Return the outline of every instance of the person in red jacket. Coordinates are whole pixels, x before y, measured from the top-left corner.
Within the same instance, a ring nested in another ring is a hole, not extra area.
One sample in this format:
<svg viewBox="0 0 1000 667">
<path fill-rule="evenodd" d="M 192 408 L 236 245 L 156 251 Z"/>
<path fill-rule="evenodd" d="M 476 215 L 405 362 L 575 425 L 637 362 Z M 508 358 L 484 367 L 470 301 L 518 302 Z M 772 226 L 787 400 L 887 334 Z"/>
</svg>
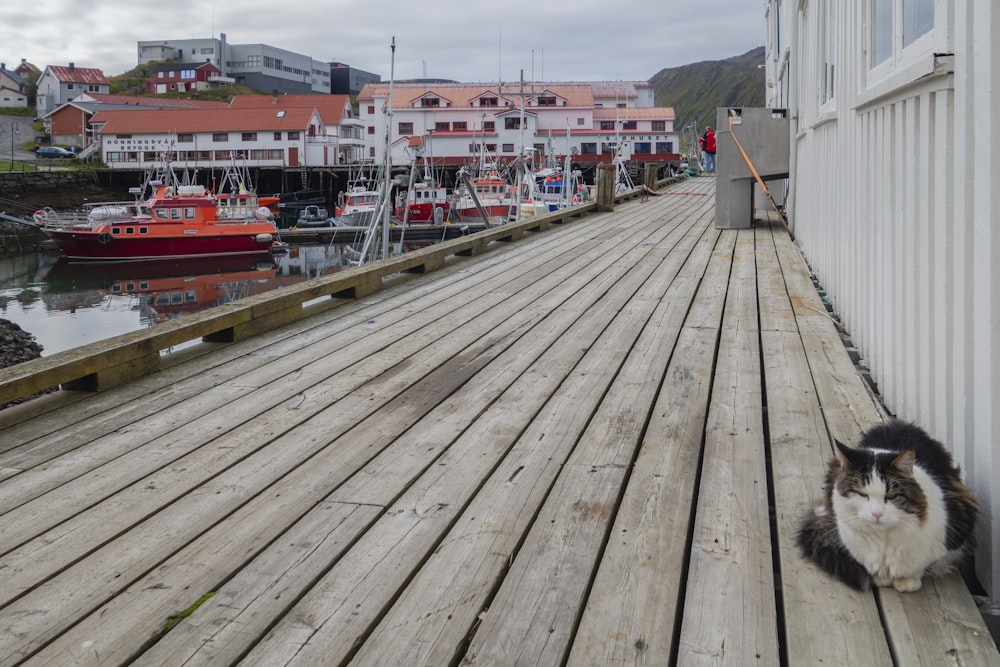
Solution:
<svg viewBox="0 0 1000 667">
<path fill-rule="evenodd" d="M 716 169 L 716 136 L 712 126 L 707 126 L 705 131 L 699 139 L 699 145 L 703 153 L 704 158 L 704 162 L 703 166 L 706 173 L 715 173 Z"/>
</svg>

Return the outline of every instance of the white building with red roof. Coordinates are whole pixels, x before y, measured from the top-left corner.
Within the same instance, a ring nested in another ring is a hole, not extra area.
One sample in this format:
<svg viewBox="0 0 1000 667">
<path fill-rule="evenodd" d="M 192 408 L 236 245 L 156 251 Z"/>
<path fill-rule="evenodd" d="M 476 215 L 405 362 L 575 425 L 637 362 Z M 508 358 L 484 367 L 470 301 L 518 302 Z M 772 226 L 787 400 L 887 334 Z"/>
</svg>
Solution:
<svg viewBox="0 0 1000 667">
<path fill-rule="evenodd" d="M 146 108 L 99 110 L 91 119 L 92 130 L 98 138 L 102 160 L 110 168 L 140 169 L 162 163 L 164 153 L 169 153 L 176 164 L 193 167 L 211 168 L 229 164 L 235 158 L 248 167 L 311 167 L 338 164 L 338 141 L 335 135 L 330 136 L 316 107 L 276 105 L 262 107 L 194 109 L 164 109 Z"/>
<path fill-rule="evenodd" d="M 392 115 L 387 114 L 389 83 L 367 84 L 358 96 L 359 114 L 368 140 L 367 159 L 381 161 L 388 117 L 391 163 L 406 164 L 410 159 L 406 154 L 411 136 L 429 137 L 429 151 L 435 163 L 454 165 L 477 161 L 483 152 L 503 162 L 513 159 L 524 150 L 546 158 L 559 160 L 567 154 L 575 155 L 574 162 L 610 162 L 618 149 L 624 158 L 645 161 L 676 161 L 680 140 L 673 127 L 674 108 L 653 106 L 652 88 L 644 82 L 536 83 L 515 84 L 434 82 L 393 84 Z"/>
<path fill-rule="evenodd" d="M 69 63 L 68 66 L 47 66 L 40 76 L 38 81 L 36 103 L 36 112 L 38 117 L 44 116 L 59 106 L 75 98 L 84 93 L 110 93 L 110 84 L 100 69 L 76 67 L 74 63 Z"/>
</svg>

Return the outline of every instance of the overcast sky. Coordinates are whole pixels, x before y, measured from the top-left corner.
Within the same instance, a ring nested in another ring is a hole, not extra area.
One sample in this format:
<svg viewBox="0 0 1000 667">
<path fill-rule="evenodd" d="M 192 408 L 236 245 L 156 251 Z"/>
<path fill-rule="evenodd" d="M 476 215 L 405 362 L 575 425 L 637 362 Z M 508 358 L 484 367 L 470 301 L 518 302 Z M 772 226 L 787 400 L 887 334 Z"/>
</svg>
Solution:
<svg viewBox="0 0 1000 667">
<path fill-rule="evenodd" d="M 406 79 L 426 76 L 468 82 L 517 81 L 522 71 L 526 80 L 569 81 L 647 80 L 663 68 L 736 56 L 765 43 L 764 0 L 629 0 L 510 0 L 447 2 L 440 0 L 172 0 L 165 2 L 110 0 L 32 0 L 5 3 L 0 31 L 0 58 L 11 70 L 24 58 L 39 67 L 68 64 L 101 69 L 108 76 L 118 75 L 137 65 L 137 41 L 204 38 L 226 34 L 229 44 L 263 44 L 307 55 L 322 62 L 337 61 L 389 78 L 392 61 L 390 45 L 395 36 L 395 78 Z"/>
</svg>

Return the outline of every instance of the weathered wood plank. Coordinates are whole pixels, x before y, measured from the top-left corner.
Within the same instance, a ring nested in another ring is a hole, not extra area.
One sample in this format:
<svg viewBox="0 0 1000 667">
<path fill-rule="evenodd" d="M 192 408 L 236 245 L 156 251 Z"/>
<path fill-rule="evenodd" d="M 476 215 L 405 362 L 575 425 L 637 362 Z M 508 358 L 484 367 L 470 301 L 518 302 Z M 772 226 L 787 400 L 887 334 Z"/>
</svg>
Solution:
<svg viewBox="0 0 1000 667">
<path fill-rule="evenodd" d="M 719 237 L 709 265 L 683 328 L 646 431 L 586 605 L 569 658 L 569 664 L 650 665 L 663 664 L 676 652 L 675 639 L 685 585 L 683 579 L 690 529 L 714 359 L 736 232 L 728 231 Z"/>
<path fill-rule="evenodd" d="M 767 475 L 764 458 L 763 401 L 761 385 L 753 230 L 741 230 L 737 241 L 722 327 L 711 403 L 705 430 L 705 451 L 695 519 L 691 556 L 679 642 L 678 661 L 685 664 L 738 665 L 754 664 L 773 665 L 779 662 L 777 629 L 774 622 L 776 611 L 769 535 Z"/>
<path fill-rule="evenodd" d="M 822 488 L 827 461 L 832 457 L 826 425 L 793 309 L 793 302 L 801 306 L 809 295 L 795 290 L 796 282 L 786 285 L 770 229 L 758 230 L 756 255 L 759 267 L 769 267 L 757 276 L 761 297 L 761 337 L 768 409 L 768 428 L 770 443 L 782 600 L 784 611 L 785 655 L 789 665 L 808 664 L 820 656 L 837 656 L 837 661 L 847 664 L 890 664 L 891 658 L 874 597 L 854 591 L 824 574 L 799 556 L 794 543 L 794 535 L 802 515 L 820 499 L 818 490 Z M 807 318 L 819 315 L 807 309 Z"/>
</svg>

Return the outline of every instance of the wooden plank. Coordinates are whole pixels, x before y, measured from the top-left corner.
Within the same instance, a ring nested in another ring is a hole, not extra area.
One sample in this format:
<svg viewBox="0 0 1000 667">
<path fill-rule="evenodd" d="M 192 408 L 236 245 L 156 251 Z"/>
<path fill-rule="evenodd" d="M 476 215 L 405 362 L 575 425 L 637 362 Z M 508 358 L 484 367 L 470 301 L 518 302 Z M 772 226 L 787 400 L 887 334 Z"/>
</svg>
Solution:
<svg viewBox="0 0 1000 667">
<path fill-rule="evenodd" d="M 586 605 L 569 658 L 569 664 L 665 664 L 676 651 L 674 628 L 679 622 L 681 596 L 684 590 L 684 565 L 689 547 L 688 540 L 714 359 L 736 233 L 730 230 L 721 235 L 682 331 L 646 431 Z"/>
<path fill-rule="evenodd" d="M 678 661 L 685 664 L 750 664 L 773 665 L 779 662 L 778 639 L 774 620 L 776 612 L 769 539 L 767 476 L 765 464 L 753 230 L 739 231 L 720 339 L 720 344 L 710 408 L 705 429 L 705 451 L 695 519 L 691 556 L 679 642 Z"/>
<path fill-rule="evenodd" d="M 820 498 L 827 462 L 832 456 L 827 428 L 794 314 L 792 302 L 802 305 L 815 291 L 809 283 L 807 292 L 789 291 L 782 274 L 770 228 L 757 233 L 756 257 L 760 270 L 758 284 L 761 295 L 761 337 L 768 409 L 768 434 L 770 446 L 785 636 L 785 658 L 790 665 L 808 664 L 818 656 L 835 655 L 846 664 L 890 664 L 891 658 L 874 597 L 855 591 L 827 576 L 799 555 L 793 539 L 799 520 Z M 784 234 L 781 229 L 774 229 L 774 235 Z"/>
</svg>

